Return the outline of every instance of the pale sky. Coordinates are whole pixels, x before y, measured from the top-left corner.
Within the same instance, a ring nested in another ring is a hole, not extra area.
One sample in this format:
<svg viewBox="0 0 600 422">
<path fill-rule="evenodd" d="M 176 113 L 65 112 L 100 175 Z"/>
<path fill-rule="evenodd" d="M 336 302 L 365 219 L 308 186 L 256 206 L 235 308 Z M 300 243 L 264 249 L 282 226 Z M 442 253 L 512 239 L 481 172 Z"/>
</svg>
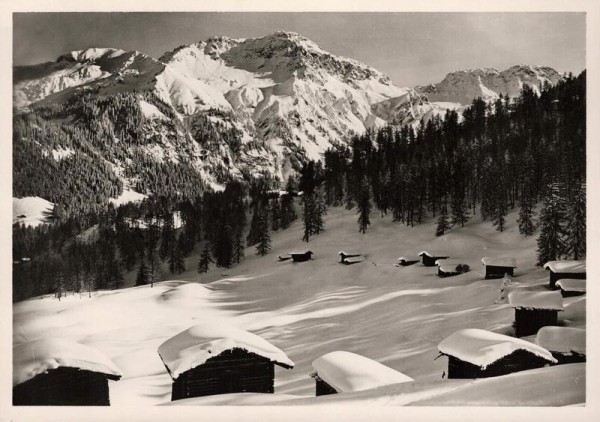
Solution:
<svg viewBox="0 0 600 422">
<path fill-rule="evenodd" d="M 397 85 L 404 86 L 438 82 L 448 73 L 455 70 L 484 67 L 491 67 L 501 70 L 520 63 L 550 66 L 559 71 L 570 71 L 576 74 L 585 68 L 585 13 L 382 13 L 378 12 L 356 13 L 233 13 L 227 12 L 197 13 L 18 13 L 14 15 L 13 59 L 15 65 L 33 64 L 53 60 L 63 53 L 89 47 L 111 47 L 144 52 L 156 58 L 180 45 L 204 40 L 211 36 L 224 35 L 236 38 L 258 37 L 280 30 L 299 32 L 333 54 L 351 57 L 374 67 L 390 76 Z"/>
</svg>

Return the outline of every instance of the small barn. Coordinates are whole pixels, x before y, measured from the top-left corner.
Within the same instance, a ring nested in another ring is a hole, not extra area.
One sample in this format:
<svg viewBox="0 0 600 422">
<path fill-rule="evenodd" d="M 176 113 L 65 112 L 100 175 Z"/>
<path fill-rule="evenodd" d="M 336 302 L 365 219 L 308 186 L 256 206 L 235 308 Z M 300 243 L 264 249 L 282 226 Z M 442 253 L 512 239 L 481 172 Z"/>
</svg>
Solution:
<svg viewBox="0 0 600 422">
<path fill-rule="evenodd" d="M 464 329 L 454 333 L 438 344 L 439 353 L 448 357 L 448 368 L 447 375 L 449 379 L 484 378 L 505 375 L 520 371 L 542 367 L 553 364 L 557 362 L 549 351 L 537 345 L 527 341 L 480 329 Z"/>
<path fill-rule="evenodd" d="M 290 252 L 289 254 L 294 262 L 303 262 L 308 261 L 312 259 L 313 252 L 311 251 L 303 251 L 301 252 Z"/>
<path fill-rule="evenodd" d="M 578 328 L 548 326 L 540 329 L 537 334 L 535 343 L 550 351 L 559 364 L 586 362 L 586 330 Z"/>
<path fill-rule="evenodd" d="M 274 364 L 289 369 L 294 366 L 293 362 L 279 349 L 259 336 L 237 328 L 221 324 L 201 324 L 192 327 L 171 338 L 159 346 L 158 352 L 173 381 L 172 388 L 172 400 L 220 394 L 244 392 L 267 393 L 274 393 Z"/>
<path fill-rule="evenodd" d="M 440 254 L 431 253 L 426 251 L 422 251 L 417 255 L 421 257 L 423 265 L 426 266 L 432 267 L 436 265 L 436 261 L 442 259 L 446 259 L 450 257 Z"/>
<path fill-rule="evenodd" d="M 409 266 L 414 264 L 418 262 L 418 260 L 410 260 L 404 257 L 400 257 L 398 260 L 398 265 L 401 266 Z"/>
<path fill-rule="evenodd" d="M 393 369 L 366 357 L 346 351 L 335 351 L 324 355 L 313 361 L 312 365 L 315 372 L 311 376 L 316 380 L 316 396 L 331 394 L 361 391 L 381 387 L 387 385 L 411 382 L 413 379 Z"/>
<path fill-rule="evenodd" d="M 350 253 L 347 253 L 343 251 L 338 252 L 338 254 L 340 257 L 340 263 L 347 263 L 346 261 L 350 258 L 362 258 L 362 254 L 354 252 Z"/>
<path fill-rule="evenodd" d="M 563 310 L 563 298 L 559 291 L 511 291 L 508 296 L 508 300 L 510 304 L 515 310 L 515 320 L 514 324 L 516 337 L 521 337 L 536 334 L 541 327 L 548 326 L 555 326 L 558 322 L 558 312 Z"/>
<path fill-rule="evenodd" d="M 517 266 L 516 263 L 516 259 L 511 257 L 482 257 L 482 263 L 485 267 L 485 279 L 503 278 L 506 275 L 514 276 L 514 270 Z"/>
<path fill-rule="evenodd" d="M 567 297 L 583 295 L 586 293 L 586 279 L 561 279 L 556 282 L 556 287 L 559 288 L 563 297 Z"/>
<path fill-rule="evenodd" d="M 13 405 L 38 406 L 110 406 L 109 393 L 109 380 L 118 380 L 122 377 L 120 370 L 105 356 L 99 351 L 91 347 L 65 339 L 51 338 L 34 341 L 13 348 Z"/>
<path fill-rule="evenodd" d="M 435 262 L 438 269 L 436 274 L 440 277 L 448 277 L 458 275 L 463 273 L 469 271 L 469 266 L 464 264 L 461 260 L 445 259 L 441 259 Z"/>
<path fill-rule="evenodd" d="M 552 288 L 556 288 L 556 281 L 563 279 L 586 279 L 586 266 L 585 261 L 581 260 L 578 261 L 574 260 L 564 260 L 562 261 L 552 261 L 548 262 L 544 265 L 544 269 L 550 270 L 549 286 Z"/>
</svg>

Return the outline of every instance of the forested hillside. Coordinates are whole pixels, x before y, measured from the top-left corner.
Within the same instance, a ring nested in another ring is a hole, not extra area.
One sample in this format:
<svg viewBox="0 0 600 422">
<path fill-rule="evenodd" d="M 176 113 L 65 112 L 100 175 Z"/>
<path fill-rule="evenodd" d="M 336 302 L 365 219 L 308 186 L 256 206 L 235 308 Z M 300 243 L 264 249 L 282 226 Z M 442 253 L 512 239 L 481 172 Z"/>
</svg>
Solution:
<svg viewBox="0 0 600 422">
<path fill-rule="evenodd" d="M 322 221 L 327 205 L 357 207 L 359 230 L 364 233 L 371 223 L 373 206 L 382 214 L 391 213 L 398 224 L 416 225 L 434 218 L 436 236 L 463 224 L 477 212 L 502 232 L 510 209 L 519 206 L 519 230 L 524 237 L 538 233 L 538 263 L 562 257 L 585 258 L 585 240 L 586 72 L 576 77 L 570 76 L 552 86 L 546 85 L 539 95 L 526 86 L 518 98 L 501 98 L 491 104 L 478 99 L 460 115 L 450 110 L 443 119 L 437 117 L 415 130 L 410 127 L 388 127 L 351 138 L 350 147 L 340 146 L 325 151 L 323 163 L 310 161 L 303 164 L 298 180 L 291 176 L 283 194 L 272 192 L 273 179 L 247 177 L 245 182 L 224 179 L 227 188 L 221 192 L 206 190 L 193 167 L 149 160 L 142 151 L 132 155 L 123 145 L 136 147 L 146 142 L 137 99 L 128 95 L 72 101 L 59 109 L 41 108 L 14 118 L 15 196 L 40 196 L 62 205 L 53 211 L 54 223 L 33 228 L 16 224 L 13 229 L 14 301 L 46 293 L 77 292 L 123 286 L 123 274 L 135 271 L 137 284 L 148 284 L 185 270 L 183 259 L 196 251 L 199 273 L 214 265 L 227 268 L 241 261 L 246 245 L 256 245 L 256 253 L 266 255 L 270 248 L 269 231 L 285 229 L 296 217 L 295 205 L 301 205 L 305 241 L 327 229 Z M 92 159 L 97 150 L 121 163 L 140 191 L 153 195 L 142 203 L 115 207 L 105 205 L 108 198 L 117 196 L 124 188 L 105 161 Z M 193 127 L 203 134 L 203 148 L 217 148 L 224 142 L 235 151 L 237 138 L 234 129 L 218 131 L 197 117 Z M 60 160 L 48 160 L 42 144 L 64 154 Z M 180 216 L 181 227 L 175 225 L 174 215 Z M 70 121 L 74 107 L 79 118 Z M 161 104 L 156 98 L 146 98 L 154 104 Z M 169 130 L 177 137 L 177 125 Z M 71 175 L 65 183 L 64 171 Z"/>
</svg>

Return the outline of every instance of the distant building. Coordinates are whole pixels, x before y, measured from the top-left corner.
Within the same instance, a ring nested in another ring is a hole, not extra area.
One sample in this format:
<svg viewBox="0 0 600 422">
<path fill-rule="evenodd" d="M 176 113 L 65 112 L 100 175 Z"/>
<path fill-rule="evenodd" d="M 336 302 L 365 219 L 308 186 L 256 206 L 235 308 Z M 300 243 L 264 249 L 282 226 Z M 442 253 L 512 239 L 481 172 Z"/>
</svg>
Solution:
<svg viewBox="0 0 600 422">
<path fill-rule="evenodd" d="M 220 324 L 200 324 L 182 332 L 163 343 L 157 351 L 173 380 L 172 391 L 172 400 L 220 394 L 243 392 L 274 393 L 274 364 L 289 369 L 295 365 L 281 350 L 257 335 L 232 327 Z"/>
<path fill-rule="evenodd" d="M 556 287 L 559 288 L 563 297 L 567 297 L 583 295 L 586 293 L 586 279 L 561 279 L 556 282 Z"/>
<path fill-rule="evenodd" d="M 514 277 L 514 269 L 517 267 L 515 258 L 507 257 L 485 257 L 481 259 L 486 270 L 485 279 L 502 278 L 507 274 Z"/>
<path fill-rule="evenodd" d="M 437 275 L 440 277 L 448 277 L 458 275 L 463 273 L 469 271 L 469 266 L 464 264 L 459 260 L 445 259 L 441 259 L 435 262 L 438 268 Z"/>
<path fill-rule="evenodd" d="M 118 380 L 122 377 L 119 369 L 105 356 L 101 352 L 86 345 L 62 339 L 53 338 L 40 340 L 17 346 L 13 350 L 13 405 L 38 406 L 110 406 L 108 380 Z"/>
<path fill-rule="evenodd" d="M 347 253 L 343 251 L 338 252 L 338 254 L 340 257 L 340 263 L 347 263 L 346 261 L 350 258 L 355 258 L 362 257 L 362 254 L 358 253 Z"/>
<path fill-rule="evenodd" d="M 305 251 L 303 252 L 290 252 L 289 256 L 290 255 L 294 263 L 295 262 L 304 262 L 312 259 L 313 252 L 311 251 Z"/>
<path fill-rule="evenodd" d="M 552 327 L 548 326 L 540 329 L 537 334 L 535 343 L 544 348 L 550 351 L 559 364 L 586 362 L 586 329 L 563 327 Z"/>
<path fill-rule="evenodd" d="M 541 327 L 548 326 L 555 326 L 558 322 L 558 311 L 563 311 L 563 302 L 562 295 L 557 291 L 511 291 L 508 296 L 509 303 L 515 310 L 515 320 L 514 324 L 516 337 L 521 337 L 536 334 Z"/>
<path fill-rule="evenodd" d="M 537 368 L 553 364 L 557 362 L 549 351 L 533 343 L 512 337 L 479 329 L 464 329 L 454 333 L 442 341 L 438 346 L 440 353 L 448 357 L 448 368 L 447 375 L 449 379 L 484 378 L 504 375 L 520 371 Z"/>
<path fill-rule="evenodd" d="M 422 259 L 422 261 L 423 265 L 432 267 L 436 265 L 436 261 L 441 259 L 445 259 L 449 258 L 448 256 L 444 256 L 440 254 L 436 254 L 425 251 L 423 251 L 418 254 Z"/>
<path fill-rule="evenodd" d="M 339 393 L 361 391 L 381 387 L 387 385 L 411 382 L 413 379 L 401 373 L 378 362 L 354 353 L 343 351 L 336 351 L 324 355 L 313 361 L 312 365 L 315 372 L 311 376 L 316 380 L 316 396 Z"/>
<path fill-rule="evenodd" d="M 574 261 L 562 260 L 564 261 L 551 261 L 545 264 L 543 268 L 550 271 L 549 287 L 555 288 L 557 281 L 561 279 L 586 279 L 586 265 L 584 260 Z"/>
<path fill-rule="evenodd" d="M 408 260 L 408 259 L 404 257 L 400 257 L 398 260 L 398 265 L 401 266 L 409 266 L 414 264 L 418 262 L 420 260 Z"/>
</svg>

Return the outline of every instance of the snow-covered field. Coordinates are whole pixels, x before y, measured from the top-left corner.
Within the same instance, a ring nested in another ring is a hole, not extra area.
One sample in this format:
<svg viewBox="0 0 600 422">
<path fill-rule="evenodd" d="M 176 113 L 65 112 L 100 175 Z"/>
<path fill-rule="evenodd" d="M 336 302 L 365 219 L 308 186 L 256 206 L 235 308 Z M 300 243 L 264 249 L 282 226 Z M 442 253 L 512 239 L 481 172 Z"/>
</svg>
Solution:
<svg viewBox="0 0 600 422">
<path fill-rule="evenodd" d="M 13 224 L 17 222 L 29 226 L 35 227 L 46 222 L 48 216 L 51 214 L 54 204 L 40 197 L 25 197 L 23 198 L 13 198 Z"/>
<path fill-rule="evenodd" d="M 485 280 L 481 257 L 514 257 L 518 266 L 511 289 L 546 290 L 548 272 L 535 266 L 535 237 L 526 238 L 518 235 L 515 212 L 508 216 L 507 231 L 499 234 L 489 222 L 474 218 L 465 227 L 455 229 L 436 239 L 432 221 L 410 228 L 373 213 L 371 226 L 365 235 L 358 234 L 355 211 L 334 208 L 326 216 L 326 231 L 303 245 L 300 220 L 289 229 L 272 235 L 273 250 L 264 257 L 256 256 L 253 248 L 247 248 L 244 262 L 232 269 L 212 269 L 206 274 L 196 275 L 197 255 L 186 261 L 188 271 L 175 279 L 148 286 L 93 293 L 93 297 L 74 295 L 58 300 L 51 297 L 34 298 L 14 305 L 13 340 L 15 346 L 45 337 L 60 337 L 97 348 L 112 360 L 124 375 L 119 382 L 110 382 L 111 406 L 164 404 L 170 401 L 171 380 L 157 352 L 159 345 L 169 338 L 198 323 L 228 324 L 258 334 L 283 351 L 296 364 L 292 370 L 276 367 L 275 395 L 239 394 L 192 399 L 178 404 L 276 405 L 281 404 L 457 405 L 554 406 L 585 404 L 586 364 L 574 364 L 538 369 L 492 379 L 472 380 L 448 380 L 441 377 L 447 369 L 447 357 L 439 357 L 438 343 L 459 329 L 476 328 L 512 335 L 513 307 L 499 299 L 501 280 Z M 313 372 L 312 362 L 322 355 L 339 350 L 352 352 L 377 361 L 410 377 L 415 381 L 363 391 L 314 398 L 315 381 L 308 376 Z M 395 267 L 398 257 L 415 257 L 421 250 L 436 250 L 469 265 L 472 271 L 454 277 L 440 278 L 434 275 L 437 269 L 416 264 L 406 267 Z M 585 296 L 565 297 L 559 320 L 565 327 L 586 328 Z M 314 252 L 313 260 L 301 263 L 278 262 L 277 255 L 306 248 Z M 337 254 L 341 249 L 365 254 L 365 261 L 352 265 L 341 265 Z"/>
</svg>

